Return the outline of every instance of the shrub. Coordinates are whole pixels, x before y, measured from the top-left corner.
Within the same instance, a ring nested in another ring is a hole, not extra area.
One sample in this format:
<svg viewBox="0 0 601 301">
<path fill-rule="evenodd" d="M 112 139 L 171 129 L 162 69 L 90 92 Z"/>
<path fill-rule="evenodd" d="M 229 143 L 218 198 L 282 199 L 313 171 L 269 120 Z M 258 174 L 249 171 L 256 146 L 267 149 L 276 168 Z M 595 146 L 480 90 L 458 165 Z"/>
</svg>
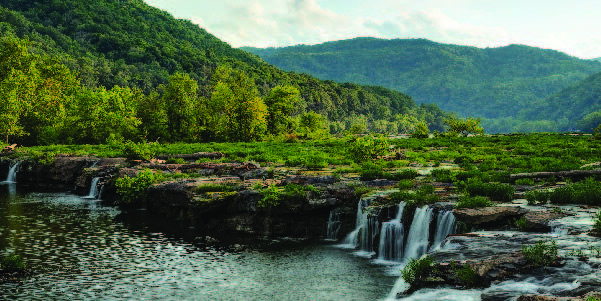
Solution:
<svg viewBox="0 0 601 301">
<path fill-rule="evenodd" d="M 456 278 L 460 280 L 464 286 L 469 287 L 473 287 L 477 284 L 478 280 L 478 274 L 468 265 L 466 263 L 463 267 L 455 270 L 455 274 Z"/>
<path fill-rule="evenodd" d="M 0 266 L 2 270 L 10 272 L 13 271 L 21 270 L 25 269 L 26 266 L 22 258 L 18 255 L 13 254 L 15 255 L 11 255 L 1 258 L 0 259 Z"/>
<path fill-rule="evenodd" d="M 547 203 L 549 199 L 550 193 L 549 191 L 533 190 L 532 191 L 528 191 L 525 195 L 526 201 L 527 199 L 528 204 L 532 205 L 537 204 L 543 204 Z"/>
<path fill-rule="evenodd" d="M 519 179 L 515 180 L 515 184 L 518 185 L 531 186 L 535 184 L 535 181 L 533 179 L 529 178 L 522 178 L 524 179 Z"/>
<path fill-rule="evenodd" d="M 127 141 L 124 145 L 123 150 L 123 154 L 126 159 L 131 162 L 132 161 L 139 160 L 144 161 L 148 161 L 153 158 L 156 154 L 159 145 L 157 142 L 147 143 L 136 143 L 131 141 Z"/>
<path fill-rule="evenodd" d="M 527 246 L 522 246 L 522 254 L 524 255 L 527 262 L 537 267 L 548 266 L 552 264 L 557 259 L 558 249 L 557 242 L 554 240 L 547 242 L 540 240 L 535 245 Z"/>
<path fill-rule="evenodd" d="M 600 211 L 595 215 L 594 220 L 594 224 L 593 229 L 598 232 L 601 232 L 601 211 Z"/>
<path fill-rule="evenodd" d="M 229 185 L 221 184 L 204 184 L 197 187 L 196 190 L 197 193 L 216 192 L 228 192 L 233 191 L 233 187 Z"/>
<path fill-rule="evenodd" d="M 437 180 L 435 181 L 444 182 L 449 182 L 447 183 L 453 182 L 452 178 L 452 174 L 450 169 L 434 169 L 432 172 L 432 176 Z"/>
<path fill-rule="evenodd" d="M 591 177 L 579 182 L 555 189 L 550 195 L 550 202 L 554 204 L 578 204 L 597 205 L 601 204 L 601 201 L 598 196 L 601 195 L 601 183 Z"/>
<path fill-rule="evenodd" d="M 572 186 L 568 185 L 569 186 L 560 187 L 555 189 L 550 193 L 549 198 L 550 203 L 555 204 L 569 204 L 573 203 L 573 198 L 574 190 Z"/>
<path fill-rule="evenodd" d="M 274 185 L 270 185 L 269 187 L 261 191 L 262 198 L 258 203 L 258 207 L 277 206 L 280 204 L 281 197 L 281 193 L 279 189 Z"/>
<path fill-rule="evenodd" d="M 404 281 L 410 284 L 414 284 L 418 281 L 422 281 L 426 279 L 432 272 L 432 267 L 434 263 L 433 259 L 429 255 L 425 255 L 419 259 L 410 259 L 409 263 L 405 266 L 401 272 L 401 275 Z"/>
<path fill-rule="evenodd" d="M 397 187 L 401 190 L 408 190 L 413 188 L 414 186 L 414 181 L 409 179 L 404 179 L 406 180 L 400 180 L 397 185 Z"/>
<path fill-rule="evenodd" d="M 186 164 L 187 162 L 182 158 L 175 158 L 171 157 L 166 160 L 167 165 L 168 164 Z"/>
<path fill-rule="evenodd" d="M 529 229 L 530 228 L 530 224 L 529 223 L 525 217 L 520 217 L 519 219 L 515 219 L 514 221 L 514 225 L 521 231 L 525 231 Z"/>
<path fill-rule="evenodd" d="M 486 207 L 491 206 L 492 204 L 488 198 L 480 196 L 471 197 L 469 196 L 461 196 L 455 207 L 459 209 L 463 208 L 472 209 Z"/>
<path fill-rule="evenodd" d="M 120 178 L 116 181 L 117 192 L 120 197 L 120 203 L 125 204 L 130 204 L 142 200 L 146 197 L 147 189 L 161 177 L 159 175 L 155 175 L 150 169 L 145 169 L 139 173 L 136 177 L 131 178 L 126 175 Z"/>
<path fill-rule="evenodd" d="M 327 168 L 328 166 L 328 162 L 326 158 L 322 156 L 312 155 L 308 155 L 310 156 L 305 157 L 304 166 L 308 169 L 318 169 Z"/>
<path fill-rule="evenodd" d="M 418 175 L 418 174 L 417 170 L 411 169 L 405 169 L 401 171 L 391 174 L 391 178 L 395 180 L 396 180 L 415 179 Z"/>
<path fill-rule="evenodd" d="M 356 162 L 362 162 L 370 160 L 379 156 L 385 155 L 389 147 L 389 143 L 387 139 L 383 136 L 364 136 L 356 139 L 351 145 L 348 151 L 350 158 Z"/>
<path fill-rule="evenodd" d="M 492 201 L 505 202 L 509 202 L 513 199 L 514 193 L 514 189 L 512 185 L 501 183 L 484 183 L 477 181 L 470 181 L 466 186 L 466 191 L 472 196 L 482 196 L 489 197 Z"/>
</svg>

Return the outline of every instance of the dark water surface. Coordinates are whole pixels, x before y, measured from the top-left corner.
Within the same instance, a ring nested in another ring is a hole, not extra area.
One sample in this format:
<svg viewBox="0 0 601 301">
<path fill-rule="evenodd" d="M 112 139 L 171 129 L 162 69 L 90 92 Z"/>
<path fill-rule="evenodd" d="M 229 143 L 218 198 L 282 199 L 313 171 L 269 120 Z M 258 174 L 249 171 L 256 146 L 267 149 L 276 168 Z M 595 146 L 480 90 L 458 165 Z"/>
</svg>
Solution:
<svg viewBox="0 0 601 301">
<path fill-rule="evenodd" d="M 354 256 L 346 250 L 321 243 L 312 243 L 267 249 L 236 252 L 196 245 L 176 236 L 153 231 L 138 222 L 128 220 L 115 208 L 102 206 L 99 201 L 80 198 L 71 194 L 27 192 L 13 184 L 1 184 L 0 189 L 0 255 L 17 254 L 23 257 L 26 263 L 40 271 L 35 277 L 27 279 L 22 284 L 0 284 L 0 299 L 37 300 L 110 300 L 118 299 L 143 300 L 374 300 L 386 297 L 397 278 L 386 273 L 387 267 L 373 264 L 363 258 Z"/>
</svg>

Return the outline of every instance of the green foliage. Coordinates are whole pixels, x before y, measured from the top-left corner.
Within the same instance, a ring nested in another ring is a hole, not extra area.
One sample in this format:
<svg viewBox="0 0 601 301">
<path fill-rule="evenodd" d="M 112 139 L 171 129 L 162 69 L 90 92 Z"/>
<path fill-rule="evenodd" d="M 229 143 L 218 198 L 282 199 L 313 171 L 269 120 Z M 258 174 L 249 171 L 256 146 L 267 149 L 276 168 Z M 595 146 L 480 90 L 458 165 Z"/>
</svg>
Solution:
<svg viewBox="0 0 601 301">
<path fill-rule="evenodd" d="M 550 194 L 552 194 L 548 191 L 544 190 L 534 190 L 526 192 L 525 197 L 529 205 L 542 204 L 546 204 L 549 200 Z"/>
<path fill-rule="evenodd" d="M 169 82 L 165 89 L 163 96 L 163 102 L 166 108 L 167 124 L 167 131 L 171 134 L 170 141 L 183 141 L 192 136 L 196 122 L 196 118 L 194 114 L 194 102 L 196 101 L 198 90 L 198 84 L 188 74 L 182 73 L 176 73 L 169 77 Z"/>
<path fill-rule="evenodd" d="M 425 121 L 421 121 L 416 124 L 414 131 L 410 133 L 411 138 L 428 138 L 429 136 L 430 131 L 428 127 L 428 125 Z"/>
<path fill-rule="evenodd" d="M 492 206 L 492 204 L 488 198 L 480 196 L 476 196 L 472 197 L 468 196 L 462 196 L 457 203 L 455 207 L 455 208 L 459 209 L 464 208 L 472 209 L 485 207 Z"/>
<path fill-rule="evenodd" d="M 196 191 L 197 193 L 218 192 L 229 192 L 234 191 L 233 187 L 231 185 L 221 184 L 203 184 L 196 187 Z"/>
<path fill-rule="evenodd" d="M 490 200 L 500 202 L 509 202 L 513 200 L 514 192 L 515 191 L 512 185 L 508 184 L 500 183 L 485 183 L 478 181 L 469 181 L 465 189 L 467 193 L 471 196 L 484 196 L 490 198 Z"/>
<path fill-rule="evenodd" d="M 136 177 L 131 178 L 126 175 L 116 180 L 117 193 L 120 197 L 119 203 L 127 205 L 142 201 L 146 198 L 147 190 L 149 187 L 160 179 L 160 175 L 155 174 L 149 169 L 145 169 L 140 171 Z"/>
<path fill-rule="evenodd" d="M 418 174 L 417 170 L 413 169 L 403 169 L 403 170 L 395 172 L 396 173 L 391 174 L 392 179 L 397 180 L 404 180 L 415 179 L 418 175 Z"/>
<path fill-rule="evenodd" d="M 525 257 L 528 263 L 538 267 L 548 266 L 552 264 L 557 260 L 558 255 L 558 249 L 557 242 L 554 240 L 547 242 L 540 240 L 534 245 L 527 246 L 523 245 L 522 248 L 522 253 Z"/>
<path fill-rule="evenodd" d="M 521 217 L 519 218 L 514 220 L 514 225 L 521 231 L 525 231 L 529 229 L 530 229 L 531 226 L 528 221 L 525 217 Z"/>
<path fill-rule="evenodd" d="M 397 185 L 397 186 L 401 191 L 404 190 L 408 190 L 413 188 L 415 184 L 413 180 L 409 179 L 404 179 L 406 180 L 400 180 Z"/>
<path fill-rule="evenodd" d="M 535 184 L 535 181 L 533 179 L 529 178 L 522 178 L 524 179 L 519 179 L 515 180 L 515 184 L 518 185 L 527 186 L 531 186 Z"/>
<path fill-rule="evenodd" d="M 593 229 L 596 231 L 601 233 L 601 211 L 599 211 L 594 217 L 594 222 Z"/>
<path fill-rule="evenodd" d="M 577 120 L 588 113 L 600 110 L 597 100 L 600 74 L 586 78 L 599 70 L 599 62 L 575 59 L 563 53 L 520 45 L 511 45 L 507 47 L 479 49 L 463 46 L 442 44 L 422 39 L 386 40 L 371 38 L 356 38 L 317 45 L 262 49 L 247 49 L 262 57 L 266 61 L 286 70 L 290 70 L 340 82 L 358 82 L 382 86 L 399 91 L 408 91 L 419 103 L 437 101 L 444 109 L 456 112 L 462 116 L 471 115 L 483 117 L 484 128 L 489 132 L 550 131 L 565 130 L 574 126 Z M 428 121 L 440 128 L 432 128 L 440 131 L 444 130 L 441 119 L 438 124 Z"/>
<path fill-rule="evenodd" d="M 156 155 L 159 144 L 155 142 L 149 143 L 137 143 L 129 141 L 124 144 L 123 150 L 123 154 L 128 161 L 134 161 L 139 160 L 144 161 L 148 161 Z"/>
<path fill-rule="evenodd" d="M 468 118 L 464 120 L 456 118 L 449 118 L 444 122 L 448 124 L 449 128 L 448 132 L 451 133 L 451 136 L 456 136 L 458 135 L 467 136 L 470 134 L 484 134 L 484 129 L 480 125 L 481 119 Z"/>
<path fill-rule="evenodd" d="M 12 255 L 7 256 L 3 257 L 0 257 L 0 269 L 9 272 L 17 271 L 22 270 L 26 268 L 26 265 L 23 260 L 19 255 L 14 254 Z"/>
<path fill-rule="evenodd" d="M 446 169 L 440 168 L 442 169 L 436 169 L 432 170 L 432 175 L 435 179 L 436 181 L 441 182 L 445 182 L 449 183 L 453 182 L 452 172 L 450 169 Z"/>
<path fill-rule="evenodd" d="M 438 195 L 434 194 L 435 188 L 431 185 L 424 185 L 414 192 L 406 191 L 396 192 L 391 194 L 386 197 L 392 203 L 407 202 L 408 207 L 415 207 L 422 206 L 438 202 L 440 198 Z"/>
<path fill-rule="evenodd" d="M 428 255 L 426 255 L 418 259 L 411 258 L 409 262 L 403 269 L 401 272 L 401 276 L 404 281 L 410 284 L 414 284 L 419 281 L 424 281 L 433 271 L 434 260 Z"/>
<path fill-rule="evenodd" d="M 385 155 L 388 150 L 389 146 L 388 139 L 383 136 L 364 136 L 358 138 L 352 142 L 350 147 L 348 151 L 349 153 L 349 157 L 356 162 L 364 162 L 376 158 L 376 157 Z"/>
<path fill-rule="evenodd" d="M 465 264 L 462 268 L 454 269 L 455 277 L 460 280 L 462 284 L 466 287 L 474 287 L 477 283 L 479 281 L 479 277 L 478 275 L 469 265 Z"/>
<path fill-rule="evenodd" d="M 270 90 L 270 91 L 265 98 L 265 103 L 268 109 L 267 126 L 269 132 L 274 135 L 279 135 L 291 132 L 294 126 L 294 123 L 291 116 L 294 112 L 296 106 L 301 103 L 300 94 L 297 88 L 290 86 L 278 86 Z"/>
<path fill-rule="evenodd" d="M 188 162 L 182 158 L 176 158 L 170 157 L 164 162 L 167 164 L 185 164 Z"/>
<path fill-rule="evenodd" d="M 266 188 L 261 191 L 262 198 L 259 201 L 257 206 L 260 207 L 265 207 L 272 206 L 274 207 L 279 205 L 282 197 L 281 196 L 281 191 L 274 185 L 270 185 L 270 186 Z"/>
<path fill-rule="evenodd" d="M 584 180 L 562 187 L 554 189 L 550 194 L 549 199 L 552 204 L 576 204 L 599 205 L 601 204 L 599 197 L 601 194 L 601 182 L 597 181 L 594 178 L 590 177 Z"/>
</svg>

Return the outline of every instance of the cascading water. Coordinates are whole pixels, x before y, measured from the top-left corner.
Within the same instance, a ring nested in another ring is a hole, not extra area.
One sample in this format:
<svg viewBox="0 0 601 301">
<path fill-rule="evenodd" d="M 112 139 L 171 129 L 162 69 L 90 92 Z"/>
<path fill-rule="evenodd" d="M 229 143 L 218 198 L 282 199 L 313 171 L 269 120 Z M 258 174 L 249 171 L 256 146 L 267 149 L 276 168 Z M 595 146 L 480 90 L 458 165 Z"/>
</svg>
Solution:
<svg viewBox="0 0 601 301">
<path fill-rule="evenodd" d="M 362 198 L 358 203 L 356 222 L 356 228 L 352 232 L 348 234 L 343 243 L 348 246 L 357 247 L 359 244 L 359 239 L 361 230 L 367 227 L 367 212 L 363 212 L 365 207 L 368 207 L 371 203 L 373 199 Z"/>
<path fill-rule="evenodd" d="M 17 161 L 10 164 L 9 172 L 7 178 L 5 182 L 8 183 L 16 183 L 16 177 L 20 163 L 20 162 Z"/>
<path fill-rule="evenodd" d="M 398 211 L 396 217 L 391 221 L 382 223 L 382 227 L 380 235 L 379 250 L 379 259 L 384 260 L 400 261 L 403 257 L 404 235 L 404 230 L 402 222 L 402 217 L 406 203 L 403 202 L 398 205 Z"/>
<path fill-rule="evenodd" d="M 329 240 L 337 240 L 338 238 L 338 232 L 340 228 L 341 224 L 340 217 L 340 213 L 332 212 L 330 212 L 330 214 L 327 226 L 327 231 L 326 238 Z"/>
<path fill-rule="evenodd" d="M 412 258 L 418 259 L 428 251 L 429 241 L 429 233 L 430 223 L 432 219 L 432 208 L 425 206 L 421 208 L 417 208 L 409 232 L 406 243 L 404 257 L 405 259 Z"/>
<path fill-rule="evenodd" d="M 441 248 L 443 243 L 448 235 L 453 233 L 455 229 L 455 225 L 456 221 L 455 217 L 451 211 L 439 211 L 437 221 L 437 226 L 434 241 L 432 245 L 432 250 L 436 250 Z"/>
<path fill-rule="evenodd" d="M 91 199 L 96 199 L 98 195 L 98 183 L 100 179 L 100 177 L 96 177 L 92 179 L 90 190 L 88 195 L 82 198 Z"/>
</svg>

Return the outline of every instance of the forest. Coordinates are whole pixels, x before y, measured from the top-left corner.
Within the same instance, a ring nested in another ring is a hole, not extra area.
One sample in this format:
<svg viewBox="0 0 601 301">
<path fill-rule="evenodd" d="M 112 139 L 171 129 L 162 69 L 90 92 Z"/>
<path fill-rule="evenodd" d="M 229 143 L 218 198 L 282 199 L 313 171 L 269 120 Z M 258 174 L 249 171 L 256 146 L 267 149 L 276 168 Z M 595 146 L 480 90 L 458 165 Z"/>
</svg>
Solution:
<svg viewBox="0 0 601 301">
<path fill-rule="evenodd" d="M 443 109 L 456 112 L 461 115 L 481 118 L 485 129 L 490 133 L 557 131 L 581 130 L 590 132 L 592 128 L 581 121 L 586 115 L 600 110 L 590 101 L 601 92 L 601 84 L 592 84 L 599 75 L 601 65 L 598 61 L 579 59 L 557 51 L 521 45 L 512 45 L 496 48 L 482 48 L 438 43 L 423 39 L 396 39 L 356 38 L 349 40 L 335 41 L 317 45 L 303 45 L 268 49 L 243 48 L 260 56 L 268 62 L 285 70 L 308 73 L 319 78 L 343 82 L 348 81 L 364 84 L 378 85 L 411 94 L 418 103 L 435 103 Z M 578 90 L 578 85 L 587 87 Z M 575 90 L 581 91 L 574 95 Z"/>
<path fill-rule="evenodd" d="M 432 104 L 417 105 L 411 97 L 402 93 L 378 87 L 318 80 L 308 75 L 281 71 L 249 53 L 231 47 L 189 21 L 175 19 L 167 13 L 147 5 L 142 1 L 63 1 L 57 0 L 34 4 L 30 1 L 0 1 L 1 54 L 0 92 L 4 100 L 0 112 L 6 122 L 2 125 L 1 134 L 6 141 L 27 145 L 69 143 L 104 143 L 108 137 L 136 141 L 253 141 L 286 133 L 306 134 L 315 133 L 371 132 L 393 134 L 411 134 L 419 126 L 430 131 L 444 131 L 446 120 L 454 116 Z"/>
</svg>

